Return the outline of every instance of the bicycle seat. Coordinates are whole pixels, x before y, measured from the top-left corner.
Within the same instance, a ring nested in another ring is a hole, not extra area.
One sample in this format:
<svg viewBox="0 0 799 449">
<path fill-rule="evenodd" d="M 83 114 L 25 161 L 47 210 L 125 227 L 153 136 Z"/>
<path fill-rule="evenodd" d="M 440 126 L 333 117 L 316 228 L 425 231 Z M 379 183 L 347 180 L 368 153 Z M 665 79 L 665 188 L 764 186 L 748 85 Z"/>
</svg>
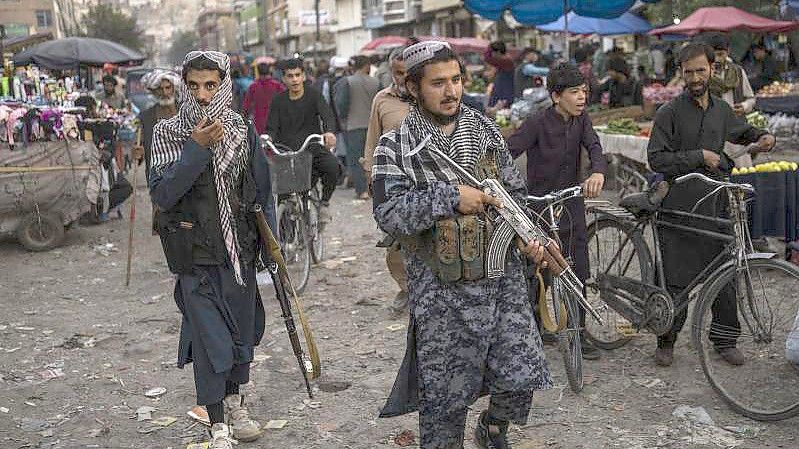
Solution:
<svg viewBox="0 0 799 449">
<path fill-rule="evenodd" d="M 651 214 L 658 210 L 669 189 L 668 182 L 661 181 L 648 191 L 630 194 L 621 199 L 619 205 L 638 217 L 646 216 Z"/>
</svg>

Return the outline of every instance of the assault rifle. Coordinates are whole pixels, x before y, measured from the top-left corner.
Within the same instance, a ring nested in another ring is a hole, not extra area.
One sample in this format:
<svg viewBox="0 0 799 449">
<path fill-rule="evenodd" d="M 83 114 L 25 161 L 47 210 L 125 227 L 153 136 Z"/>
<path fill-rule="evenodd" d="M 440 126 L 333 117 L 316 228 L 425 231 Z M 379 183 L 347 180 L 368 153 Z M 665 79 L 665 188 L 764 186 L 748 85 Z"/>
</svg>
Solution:
<svg viewBox="0 0 799 449">
<path fill-rule="evenodd" d="M 271 275 L 275 288 L 277 300 L 279 302 L 292 349 L 297 359 L 309 397 L 313 399 L 313 395 L 309 380 L 309 373 L 313 379 L 319 377 L 321 370 L 321 363 L 315 342 L 301 304 L 287 271 L 285 262 L 279 245 L 270 229 L 260 204 L 255 204 L 254 211 L 258 229 L 271 260 L 267 263 L 267 268 Z M 303 331 L 310 360 L 306 360 L 297 332 L 296 326 L 294 321 L 288 296 L 289 291 L 291 292 Z"/>
<path fill-rule="evenodd" d="M 526 243 L 536 240 L 544 245 L 544 260 L 548 263 L 549 269 L 578 300 L 580 306 L 590 313 L 598 322 L 602 323 L 601 317 L 585 298 L 583 292 L 583 285 L 561 253 L 558 247 L 545 231 L 536 225 L 505 189 L 499 180 L 490 178 L 480 181 L 456 162 L 442 152 L 429 146 L 425 148 L 447 163 L 463 181 L 472 187 L 479 189 L 485 193 L 499 199 L 503 207 L 493 207 L 498 215 L 493 233 L 489 239 L 486 257 L 486 270 L 488 279 L 504 276 L 505 257 L 508 247 L 517 235 Z"/>
</svg>

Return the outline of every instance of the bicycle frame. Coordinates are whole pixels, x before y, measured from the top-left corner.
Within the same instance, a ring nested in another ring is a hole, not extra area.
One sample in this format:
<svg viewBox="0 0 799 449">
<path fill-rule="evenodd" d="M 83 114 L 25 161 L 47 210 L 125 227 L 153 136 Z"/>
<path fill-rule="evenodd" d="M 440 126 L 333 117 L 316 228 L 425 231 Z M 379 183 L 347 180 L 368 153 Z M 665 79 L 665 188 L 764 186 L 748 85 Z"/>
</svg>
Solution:
<svg viewBox="0 0 799 449">
<path fill-rule="evenodd" d="M 745 195 L 741 190 L 733 191 L 727 189 L 731 219 L 721 218 L 670 209 L 660 209 L 651 216 L 636 220 L 632 233 L 644 236 L 647 228 L 652 229 L 653 254 L 650 245 L 650 255 L 654 257 L 655 277 L 652 283 L 616 276 L 608 273 L 621 258 L 621 253 L 627 245 L 632 243 L 627 235 L 602 274 L 605 279 L 597 279 L 603 290 L 630 301 L 637 300 L 645 303 L 647 298 L 631 298 L 629 293 L 618 287 L 623 284 L 637 286 L 644 290 L 658 289 L 672 300 L 673 311 L 675 315 L 687 309 L 693 298 L 690 294 L 697 286 L 733 264 L 740 270 L 748 274 L 747 260 L 775 257 L 774 253 L 756 253 L 752 250 L 748 227 L 748 218 Z M 721 241 L 729 242 L 721 252 L 703 269 L 674 298 L 668 293 L 660 241 L 660 228 L 668 228 L 687 232 Z M 662 220 L 662 215 L 669 215 L 697 219 L 708 223 L 732 225 L 733 235 L 673 223 Z M 627 315 L 618 310 L 630 320 L 628 308 Z M 647 323 L 634 323 L 642 326 Z M 622 272 L 626 273 L 627 265 Z M 712 195 L 708 195 L 700 202 Z"/>
</svg>

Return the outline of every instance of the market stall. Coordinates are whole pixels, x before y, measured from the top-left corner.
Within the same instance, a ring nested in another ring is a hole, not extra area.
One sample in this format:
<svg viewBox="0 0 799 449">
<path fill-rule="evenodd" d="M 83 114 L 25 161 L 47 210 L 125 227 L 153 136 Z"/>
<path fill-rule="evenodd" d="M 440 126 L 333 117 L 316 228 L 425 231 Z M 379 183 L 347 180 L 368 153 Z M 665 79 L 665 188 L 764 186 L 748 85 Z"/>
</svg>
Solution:
<svg viewBox="0 0 799 449">
<path fill-rule="evenodd" d="M 784 238 L 786 242 L 796 241 L 799 237 L 799 171 L 796 163 L 782 161 L 759 164 L 753 173 L 737 174 L 732 175 L 732 181 L 752 184 L 755 189 L 755 196 L 749 204 L 750 224 L 750 230 L 753 238 L 768 236 Z"/>
</svg>

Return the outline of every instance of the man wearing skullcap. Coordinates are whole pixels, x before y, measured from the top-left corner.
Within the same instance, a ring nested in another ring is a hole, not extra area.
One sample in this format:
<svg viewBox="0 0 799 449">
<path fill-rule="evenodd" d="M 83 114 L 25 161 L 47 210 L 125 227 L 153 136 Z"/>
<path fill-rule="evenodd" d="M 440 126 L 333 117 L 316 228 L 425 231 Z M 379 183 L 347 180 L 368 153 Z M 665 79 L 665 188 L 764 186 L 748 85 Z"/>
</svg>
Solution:
<svg viewBox="0 0 799 449">
<path fill-rule="evenodd" d="M 193 363 L 197 403 L 206 406 L 211 425 L 210 449 L 231 449 L 236 440 L 253 441 L 261 435 L 260 423 L 250 418 L 239 387 L 249 382 L 249 373 L 255 347 L 263 337 L 265 316 L 256 281 L 256 262 L 264 245 L 259 236 L 253 212 L 258 204 L 263 207 L 270 225 L 274 229 L 274 211 L 268 166 L 253 127 L 231 108 L 233 96 L 229 57 L 216 51 L 192 51 L 184 58 L 181 88 L 186 96 L 176 115 L 155 124 L 152 148 L 152 165 L 149 181 L 151 198 L 160 210 L 155 221 L 170 271 L 176 274 L 175 300 L 183 316 L 178 351 L 178 367 Z"/>
<path fill-rule="evenodd" d="M 401 242 L 407 271 L 410 316 L 406 353 L 392 391 L 381 417 L 391 417 L 418 410 L 421 449 L 462 449 L 468 408 L 482 395 L 490 394 L 490 404 L 478 419 L 474 442 L 482 449 L 508 449 L 507 432 L 509 423 L 525 424 L 531 407 L 533 391 L 552 387 L 525 282 L 523 256 L 541 264 L 544 248 L 535 241 L 514 244 L 506 253 L 505 272 L 499 277 L 487 277 L 484 268 L 489 223 L 483 209 L 488 205 L 499 206 L 497 199 L 461 183 L 455 173 L 429 149 L 434 148 L 448 155 L 477 178 L 496 178 L 521 205 L 527 184 L 515 168 L 502 135 L 490 120 L 462 103 L 464 67 L 446 42 L 428 41 L 409 46 L 403 54 L 407 69 L 406 87 L 414 99 L 412 109 L 397 129 L 383 135 L 375 149 L 373 170 L 374 214 L 380 228 Z"/>
</svg>

